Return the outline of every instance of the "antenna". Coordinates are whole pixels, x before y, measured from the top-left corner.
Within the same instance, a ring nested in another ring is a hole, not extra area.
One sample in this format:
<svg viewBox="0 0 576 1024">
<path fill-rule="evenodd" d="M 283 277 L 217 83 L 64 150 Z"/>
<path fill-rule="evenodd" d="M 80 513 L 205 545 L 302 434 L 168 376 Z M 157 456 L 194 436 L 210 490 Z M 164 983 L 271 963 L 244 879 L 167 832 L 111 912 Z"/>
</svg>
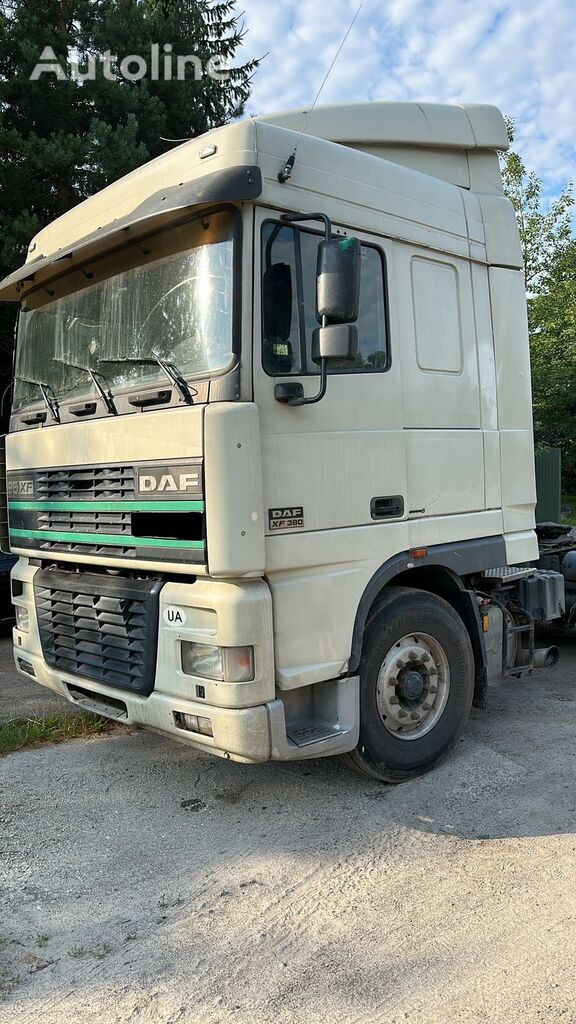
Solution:
<svg viewBox="0 0 576 1024">
<path fill-rule="evenodd" d="M 278 179 L 280 183 L 285 183 L 289 178 L 295 163 L 298 147 L 319 98 L 335 64 L 343 48 L 363 6 L 363 0 L 356 11 L 356 12 L 322 81 L 315 98 L 307 114 L 302 128 L 299 134 L 293 151 L 288 159 L 284 168 L 278 175 Z"/>
</svg>

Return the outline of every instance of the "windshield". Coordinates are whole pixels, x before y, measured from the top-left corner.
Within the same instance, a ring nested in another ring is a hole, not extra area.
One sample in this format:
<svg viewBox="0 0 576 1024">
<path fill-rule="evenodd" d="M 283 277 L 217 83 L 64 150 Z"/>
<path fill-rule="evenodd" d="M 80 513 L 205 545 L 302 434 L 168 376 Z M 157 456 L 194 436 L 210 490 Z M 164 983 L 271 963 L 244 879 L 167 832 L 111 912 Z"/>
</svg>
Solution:
<svg viewBox="0 0 576 1024">
<path fill-rule="evenodd" d="M 159 359 L 175 365 L 182 376 L 198 378 L 226 370 L 233 358 L 233 262 L 235 217 L 229 212 L 216 212 L 156 237 L 108 260 L 107 273 L 113 267 L 113 275 L 31 310 L 21 310 L 17 339 L 14 396 L 14 410 L 40 401 L 39 389 L 32 380 L 49 386 L 59 401 L 94 393 L 94 384 L 82 367 L 101 373 L 114 392 L 167 380 L 160 367 L 137 361 Z M 84 280 L 103 275 L 107 269 L 97 265 L 84 272 Z M 123 262 L 139 260 L 139 264 L 115 271 Z"/>
</svg>

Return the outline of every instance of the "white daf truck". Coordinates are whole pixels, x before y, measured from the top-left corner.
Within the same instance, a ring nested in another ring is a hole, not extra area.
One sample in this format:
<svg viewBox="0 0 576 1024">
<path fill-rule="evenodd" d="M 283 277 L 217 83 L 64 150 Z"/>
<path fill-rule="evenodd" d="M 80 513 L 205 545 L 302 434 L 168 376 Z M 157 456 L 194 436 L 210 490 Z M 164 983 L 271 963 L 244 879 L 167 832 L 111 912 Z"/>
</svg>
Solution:
<svg viewBox="0 0 576 1024">
<path fill-rule="evenodd" d="M 565 578 L 552 568 L 538 568 L 529 355 L 521 250 L 514 212 L 503 193 L 497 153 L 508 146 L 503 116 L 493 107 L 374 103 L 317 108 L 300 138 L 305 111 L 237 122 L 189 142 L 128 175 L 42 230 L 32 242 L 26 264 L 1 284 L 0 298 L 20 303 L 11 425 L 6 440 L 9 547 L 20 558 L 12 572 L 16 669 L 85 709 L 154 730 L 234 761 L 255 762 L 344 754 L 357 768 L 384 781 L 401 781 L 431 768 L 463 730 L 472 704 L 485 705 L 487 688 L 555 658 L 555 651 L 534 649 L 534 623 L 565 616 Z"/>
</svg>

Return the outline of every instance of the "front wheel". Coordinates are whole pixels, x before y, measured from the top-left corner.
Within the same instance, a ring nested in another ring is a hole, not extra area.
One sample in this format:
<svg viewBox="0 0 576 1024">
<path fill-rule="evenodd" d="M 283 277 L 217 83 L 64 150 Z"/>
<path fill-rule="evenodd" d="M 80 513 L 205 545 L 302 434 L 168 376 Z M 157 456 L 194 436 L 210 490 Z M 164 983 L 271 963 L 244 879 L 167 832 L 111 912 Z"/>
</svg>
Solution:
<svg viewBox="0 0 576 1024">
<path fill-rule="evenodd" d="M 409 588 L 390 588 L 367 626 L 360 668 L 360 734 L 357 749 L 346 756 L 347 762 L 363 773 L 386 782 L 401 782 L 429 771 L 452 747 L 460 735 L 469 716 L 474 690 L 474 664 L 470 637 L 460 617 L 446 601 L 435 595 Z"/>
</svg>

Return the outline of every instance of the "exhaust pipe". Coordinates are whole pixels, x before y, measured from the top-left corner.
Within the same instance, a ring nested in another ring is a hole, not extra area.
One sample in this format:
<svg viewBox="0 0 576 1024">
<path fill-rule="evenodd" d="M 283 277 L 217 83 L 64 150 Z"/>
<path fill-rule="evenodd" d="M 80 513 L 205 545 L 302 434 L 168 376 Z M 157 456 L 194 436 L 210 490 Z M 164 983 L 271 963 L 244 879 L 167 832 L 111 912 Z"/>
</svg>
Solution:
<svg viewBox="0 0 576 1024">
<path fill-rule="evenodd" d="M 550 668 L 556 665 L 559 660 L 559 649 L 555 646 L 551 646 L 547 648 L 539 648 L 534 650 L 534 668 Z"/>
</svg>

